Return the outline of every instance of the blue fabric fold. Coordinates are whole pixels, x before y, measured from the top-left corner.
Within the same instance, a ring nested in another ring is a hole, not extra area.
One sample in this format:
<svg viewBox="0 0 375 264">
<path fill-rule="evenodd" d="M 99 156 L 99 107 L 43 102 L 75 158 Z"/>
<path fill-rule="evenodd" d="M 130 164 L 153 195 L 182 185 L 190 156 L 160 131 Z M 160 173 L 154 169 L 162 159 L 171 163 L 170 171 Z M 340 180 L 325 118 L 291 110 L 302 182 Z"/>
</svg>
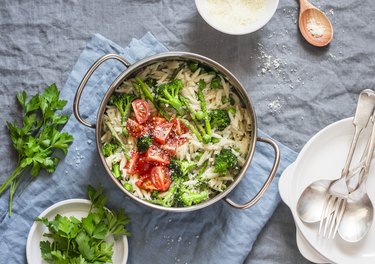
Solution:
<svg viewBox="0 0 375 264">
<path fill-rule="evenodd" d="M 25 247 L 28 233 L 35 217 L 52 204 L 69 198 L 87 198 L 86 189 L 88 184 L 95 186 L 102 185 L 108 198 L 108 208 L 125 208 L 132 221 L 128 228 L 132 234 L 129 238 L 129 254 L 128 263 L 243 263 L 259 233 L 272 215 L 280 200 L 277 187 L 280 174 L 296 157 L 296 153 L 280 143 L 281 159 L 277 175 L 267 191 L 258 203 L 246 210 L 238 210 L 221 201 L 203 209 L 187 213 L 170 213 L 148 208 L 135 202 L 120 191 L 106 173 L 97 153 L 95 142 L 95 131 L 80 124 L 72 115 L 63 130 L 74 135 L 74 143 L 69 147 L 69 152 L 52 175 L 42 174 L 36 179 L 20 186 L 20 191 L 14 199 L 13 214 L 11 218 L 6 215 L 8 203 L 5 193 L 0 200 L 0 246 L 5 254 L 0 254 L 0 263 L 26 263 Z M 80 81 L 90 66 L 101 56 L 108 53 L 117 53 L 123 56 L 131 63 L 153 54 L 168 51 L 150 32 L 139 39 L 133 39 L 127 47 L 123 48 L 98 34 L 94 35 L 81 54 L 61 92 L 61 96 L 69 101 L 66 113 L 71 114 L 73 98 Z M 273 162 L 274 152 L 271 147 L 258 141 L 252 163 L 241 182 L 230 194 L 230 198 L 239 203 L 245 202 L 256 194 L 268 175 Z M 124 69 L 123 65 L 115 61 L 107 61 L 99 68 L 90 80 L 82 96 L 80 107 L 82 116 L 95 123 L 97 110 L 103 96 L 112 82 Z M 258 131 L 259 136 L 268 137 L 262 131 Z"/>
</svg>

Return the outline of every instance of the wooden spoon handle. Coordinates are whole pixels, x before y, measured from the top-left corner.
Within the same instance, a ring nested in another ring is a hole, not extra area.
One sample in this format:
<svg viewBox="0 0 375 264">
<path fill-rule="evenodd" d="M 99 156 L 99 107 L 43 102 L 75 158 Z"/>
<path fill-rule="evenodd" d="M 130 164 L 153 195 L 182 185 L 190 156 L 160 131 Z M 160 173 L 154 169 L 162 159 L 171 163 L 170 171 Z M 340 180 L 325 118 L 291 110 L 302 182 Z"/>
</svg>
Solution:
<svg viewBox="0 0 375 264">
<path fill-rule="evenodd" d="M 308 0 L 299 0 L 300 4 L 300 14 L 306 10 L 307 9 L 316 8 L 315 6 L 311 4 Z"/>
</svg>

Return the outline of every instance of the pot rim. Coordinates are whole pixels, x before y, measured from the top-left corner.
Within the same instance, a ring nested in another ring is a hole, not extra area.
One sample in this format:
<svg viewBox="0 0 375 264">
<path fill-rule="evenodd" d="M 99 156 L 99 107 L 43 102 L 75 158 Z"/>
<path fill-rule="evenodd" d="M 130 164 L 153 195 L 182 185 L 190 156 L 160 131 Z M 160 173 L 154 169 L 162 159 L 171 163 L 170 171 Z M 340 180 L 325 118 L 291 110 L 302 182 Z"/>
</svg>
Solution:
<svg viewBox="0 0 375 264">
<path fill-rule="evenodd" d="M 120 189 L 131 198 L 139 203 L 144 205 L 147 207 L 170 212 L 186 212 L 198 210 L 213 204 L 224 198 L 237 186 L 244 176 L 251 162 L 254 155 L 257 138 L 257 121 L 254 107 L 250 97 L 243 86 L 233 74 L 223 66 L 217 62 L 204 56 L 189 52 L 175 52 L 173 51 L 161 53 L 147 57 L 131 65 L 120 74 L 112 83 L 107 90 L 100 104 L 96 121 L 96 144 L 98 153 L 107 173 L 110 177 Z M 165 61 L 168 60 L 196 61 L 202 64 L 204 64 L 223 74 L 232 86 L 249 112 L 252 123 L 251 140 L 245 163 L 235 177 L 234 181 L 228 185 L 226 189 L 212 198 L 205 201 L 199 204 L 186 207 L 166 207 L 148 202 L 134 195 L 123 187 L 120 181 L 116 179 L 107 165 L 101 149 L 102 144 L 100 140 L 101 136 L 103 115 L 110 96 L 111 96 L 116 88 L 125 80 L 133 76 L 133 74 L 149 65 L 159 61 Z"/>
</svg>

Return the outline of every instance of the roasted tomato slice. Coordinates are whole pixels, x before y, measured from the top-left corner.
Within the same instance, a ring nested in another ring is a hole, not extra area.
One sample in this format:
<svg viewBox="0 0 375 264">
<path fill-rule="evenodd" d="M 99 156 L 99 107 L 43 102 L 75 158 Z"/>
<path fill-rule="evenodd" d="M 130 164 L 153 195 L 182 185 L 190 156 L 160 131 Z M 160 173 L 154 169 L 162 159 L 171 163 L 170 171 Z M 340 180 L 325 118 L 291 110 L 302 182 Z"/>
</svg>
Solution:
<svg viewBox="0 0 375 264">
<path fill-rule="evenodd" d="M 165 118 L 157 116 L 152 116 L 151 118 L 150 116 L 149 123 L 152 124 L 154 126 L 162 124 L 167 122 L 167 120 Z"/>
<path fill-rule="evenodd" d="M 169 189 L 171 183 L 170 172 L 167 166 L 156 166 L 152 168 L 151 173 L 151 181 L 158 191 L 165 191 Z"/>
<path fill-rule="evenodd" d="M 148 104 L 145 100 L 139 99 L 137 99 L 132 102 L 132 105 L 137 121 L 141 124 L 145 123 L 150 115 L 150 109 Z"/>
<path fill-rule="evenodd" d="M 161 147 L 168 155 L 173 156 L 176 154 L 177 149 L 179 142 L 179 140 L 175 138 L 169 138 L 166 143 L 167 144 L 161 145 Z"/>
<path fill-rule="evenodd" d="M 135 151 L 134 151 L 129 161 L 126 163 L 125 168 L 127 169 L 127 173 L 132 174 L 134 174 L 138 172 L 138 165 L 139 153 Z"/>
<path fill-rule="evenodd" d="M 146 161 L 146 159 L 145 155 L 140 155 L 140 156 L 137 163 L 137 171 L 138 171 L 140 175 L 149 174 L 153 166 L 152 164 Z"/>
<path fill-rule="evenodd" d="M 130 118 L 127 120 L 126 127 L 127 129 L 129 134 L 134 137 L 138 138 L 141 137 L 147 133 L 149 129 L 147 126 L 141 124 L 134 120 Z"/>
<path fill-rule="evenodd" d="M 146 158 L 145 160 L 150 163 L 154 163 L 162 165 L 166 165 L 169 164 L 170 160 L 169 161 L 169 156 L 163 152 L 164 151 L 154 145 L 151 145 L 147 151 L 146 154 Z"/>
<path fill-rule="evenodd" d="M 142 176 L 141 176 L 135 184 L 140 188 L 146 190 L 151 191 L 158 190 L 154 185 L 151 180 L 150 178 L 150 174 L 146 174 Z"/>
<path fill-rule="evenodd" d="M 173 124 L 169 122 L 155 126 L 155 127 L 153 131 L 153 136 L 155 141 L 161 144 L 165 144 L 172 130 Z"/>
<path fill-rule="evenodd" d="M 173 123 L 173 130 L 176 134 L 177 135 L 181 135 L 187 133 L 189 131 L 187 127 L 184 125 L 180 119 L 175 119 L 177 118 L 173 119 L 169 122 Z"/>
</svg>

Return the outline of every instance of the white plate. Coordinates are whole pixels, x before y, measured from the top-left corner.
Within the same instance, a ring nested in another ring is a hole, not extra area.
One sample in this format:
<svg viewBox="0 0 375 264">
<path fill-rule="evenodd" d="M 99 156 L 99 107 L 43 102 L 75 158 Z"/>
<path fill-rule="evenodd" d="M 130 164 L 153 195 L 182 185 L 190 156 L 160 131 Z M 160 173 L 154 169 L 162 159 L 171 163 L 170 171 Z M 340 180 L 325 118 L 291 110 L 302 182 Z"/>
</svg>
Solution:
<svg viewBox="0 0 375 264">
<path fill-rule="evenodd" d="M 50 220 L 54 218 L 57 213 L 63 216 L 73 216 L 79 219 L 83 217 L 87 216 L 91 205 L 91 201 L 84 199 L 69 199 L 57 203 L 51 206 L 41 213 L 40 217 L 46 217 Z M 48 230 L 43 223 L 39 222 L 35 222 L 32 226 L 28 235 L 26 247 L 26 255 L 28 263 L 39 264 L 44 264 L 48 263 L 42 259 L 39 244 L 41 240 L 48 240 L 42 235 Z M 113 246 L 114 253 L 112 259 L 114 263 L 124 264 L 127 262 L 128 254 L 128 244 L 127 237 L 123 235 L 122 239 L 114 240 L 111 238 L 109 239 L 110 243 L 114 241 L 114 248 Z"/>
<path fill-rule="evenodd" d="M 307 224 L 301 221 L 298 216 L 296 210 L 296 206 L 298 199 L 305 188 L 314 181 L 321 179 L 335 179 L 339 177 L 347 155 L 354 130 L 351 117 L 337 122 L 325 128 L 317 134 L 305 145 L 294 164 L 295 166 L 289 182 L 289 200 L 289 206 L 294 217 L 295 222 L 306 241 L 315 251 L 331 262 L 338 263 L 351 263 L 362 264 L 375 263 L 375 224 L 373 224 L 367 236 L 361 241 L 357 243 L 349 243 L 343 240 L 338 236 L 333 240 L 329 240 L 320 238 L 317 233 L 319 223 Z M 359 151 L 356 151 L 353 161 L 354 165 L 359 160 L 368 138 L 366 135 L 359 138 Z M 374 162 L 370 170 L 370 174 L 367 182 L 368 190 L 375 189 L 375 183 L 374 170 Z M 371 201 L 375 201 L 375 191 L 369 194 Z M 282 177 L 280 180 L 281 191 L 286 183 Z M 365 129 L 364 134 L 369 134 L 369 129 Z"/>
</svg>

